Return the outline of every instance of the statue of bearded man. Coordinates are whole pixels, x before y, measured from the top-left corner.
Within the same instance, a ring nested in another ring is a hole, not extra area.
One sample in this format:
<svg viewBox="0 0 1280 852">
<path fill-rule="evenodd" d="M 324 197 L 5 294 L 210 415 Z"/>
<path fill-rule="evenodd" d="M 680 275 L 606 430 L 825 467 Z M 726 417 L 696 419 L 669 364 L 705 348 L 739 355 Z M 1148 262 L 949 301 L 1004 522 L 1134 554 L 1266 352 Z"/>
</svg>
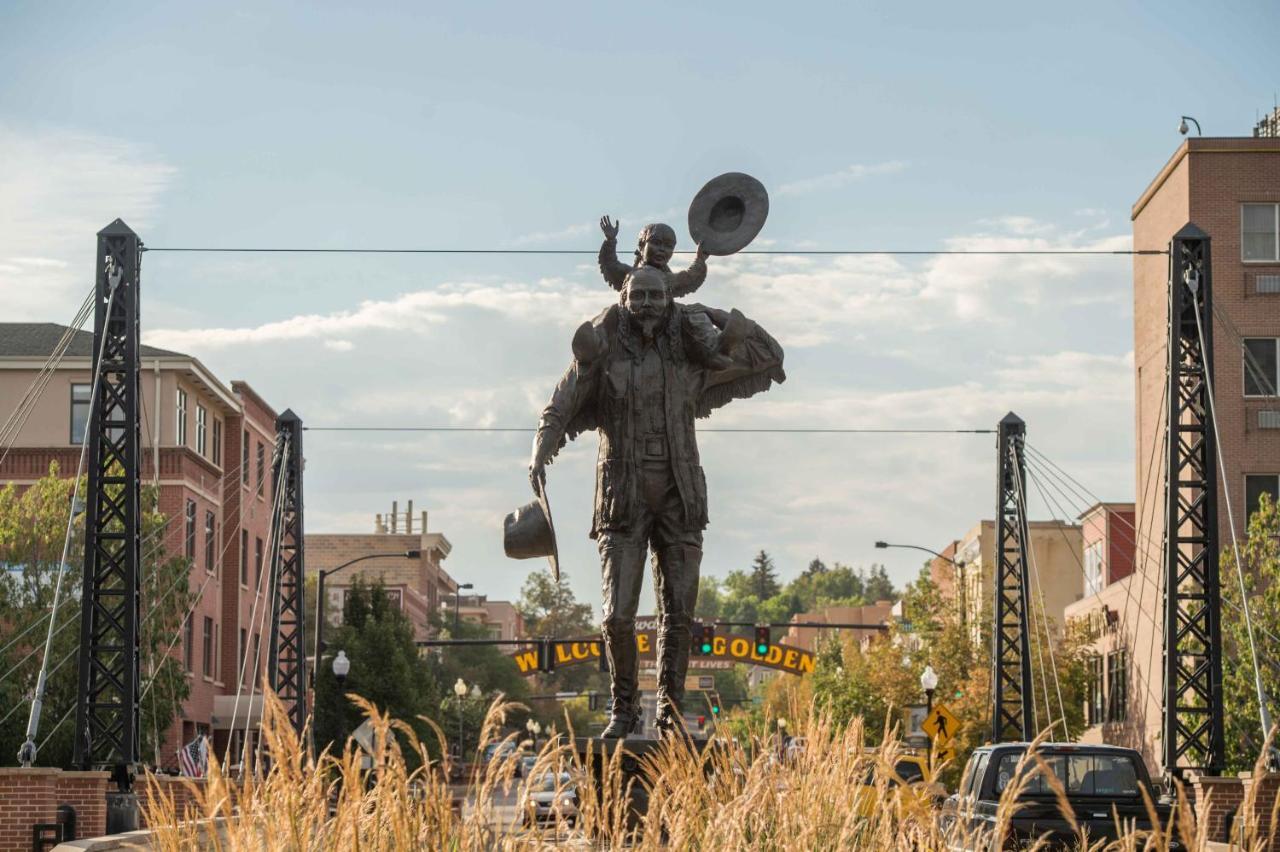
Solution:
<svg viewBox="0 0 1280 852">
<path fill-rule="evenodd" d="M 671 300 L 669 277 L 656 267 L 641 265 L 627 273 L 618 302 L 578 329 L 573 340 L 573 359 L 542 414 L 530 461 L 530 478 L 536 494 L 545 480 L 545 469 L 565 442 L 593 428 L 600 435 L 592 535 L 602 559 L 603 635 L 611 679 L 610 720 L 603 737 L 624 737 L 638 729 L 640 719 L 635 621 L 647 555 L 651 549 L 658 611 L 658 727 L 665 732 L 678 728 L 691 643 L 691 622 L 697 598 L 703 534 L 708 522 L 707 488 L 696 442 L 695 420 L 735 399 L 750 397 L 784 380 L 782 349 L 771 336 L 736 310 L 730 312 Z"/>
</svg>

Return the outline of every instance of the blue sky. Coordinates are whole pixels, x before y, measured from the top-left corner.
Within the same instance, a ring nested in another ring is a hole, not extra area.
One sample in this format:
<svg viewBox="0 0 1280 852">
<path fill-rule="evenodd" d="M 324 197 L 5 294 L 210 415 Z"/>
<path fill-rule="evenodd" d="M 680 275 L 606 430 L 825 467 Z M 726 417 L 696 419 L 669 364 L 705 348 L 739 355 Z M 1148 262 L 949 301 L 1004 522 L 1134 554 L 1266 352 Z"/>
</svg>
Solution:
<svg viewBox="0 0 1280 852">
<path fill-rule="evenodd" d="M 600 214 L 621 217 L 625 247 L 646 218 L 669 220 L 688 247 L 683 214 L 694 191 L 720 171 L 750 171 L 771 189 L 772 212 L 758 245 L 779 249 L 1128 248 L 1128 207 L 1178 144 L 1177 117 L 1195 115 L 1208 135 L 1245 135 L 1280 87 L 1277 4 L 863 4 L 454 4 L 438 8 L 229 2 L 213 5 L 9 3 L 0 14 L 0 297 L 9 318 L 66 322 L 91 280 L 93 232 L 120 215 L 151 245 L 596 248 Z M 787 258 L 716 259 L 698 300 L 744 309 L 787 347 L 789 381 L 772 393 L 720 411 L 718 425 L 985 427 L 1013 408 L 1027 418 L 1032 442 L 1108 499 L 1133 497 L 1130 261 L 1124 258 Z M 572 327 L 610 301 L 588 257 L 151 255 L 143 264 L 147 339 L 194 354 L 225 378 L 242 378 L 310 424 L 531 425 L 568 357 Z M 881 558 L 900 582 L 919 565 L 910 552 L 874 552 L 877 537 L 940 546 L 993 511 L 994 448 L 989 437 L 704 436 L 712 505 L 704 571 L 721 576 L 766 547 L 789 577 L 814 555 L 860 565 Z M 309 528 L 361 531 L 395 499 L 412 499 L 456 545 L 447 567 L 495 597 L 513 596 L 532 565 L 501 556 L 500 517 L 526 498 L 527 437 L 312 434 L 307 435 Z M 594 439 L 582 440 L 551 470 L 551 486 L 568 574 L 581 596 L 598 602 L 598 565 L 587 537 Z"/>
</svg>

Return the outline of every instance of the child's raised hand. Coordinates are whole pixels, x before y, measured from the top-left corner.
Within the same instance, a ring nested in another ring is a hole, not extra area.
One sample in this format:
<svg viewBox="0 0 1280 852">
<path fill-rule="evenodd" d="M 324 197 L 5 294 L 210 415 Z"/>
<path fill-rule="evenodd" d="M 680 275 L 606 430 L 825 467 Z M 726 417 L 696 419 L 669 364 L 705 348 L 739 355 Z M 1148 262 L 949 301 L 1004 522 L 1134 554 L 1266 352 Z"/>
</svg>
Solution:
<svg viewBox="0 0 1280 852">
<path fill-rule="evenodd" d="M 612 240 L 616 239 L 620 228 L 620 220 L 616 223 L 612 222 L 609 216 L 606 215 L 600 218 L 600 227 L 606 238 Z"/>
</svg>

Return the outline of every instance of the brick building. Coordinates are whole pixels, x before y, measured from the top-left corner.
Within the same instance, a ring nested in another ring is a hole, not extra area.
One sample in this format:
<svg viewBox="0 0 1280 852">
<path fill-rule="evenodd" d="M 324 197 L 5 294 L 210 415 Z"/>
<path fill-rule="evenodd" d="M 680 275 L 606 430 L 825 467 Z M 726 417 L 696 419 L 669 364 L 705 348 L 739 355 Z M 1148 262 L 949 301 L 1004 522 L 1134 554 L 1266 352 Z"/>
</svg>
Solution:
<svg viewBox="0 0 1280 852">
<path fill-rule="evenodd" d="M 1280 398 L 1277 394 L 1280 353 L 1280 140 L 1261 136 L 1253 138 L 1191 138 L 1184 141 L 1132 206 L 1133 242 L 1136 249 L 1165 249 L 1175 232 L 1191 221 L 1210 236 L 1212 253 L 1214 389 L 1223 469 L 1219 471 L 1219 543 L 1224 549 L 1231 546 L 1226 497 L 1234 510 L 1237 534 L 1241 537 L 1262 493 L 1280 493 Z M 1136 502 L 1127 522 L 1118 518 L 1107 534 L 1110 548 L 1129 546 L 1134 552 L 1131 571 L 1119 570 L 1098 578 L 1102 585 L 1070 610 L 1097 634 L 1094 682 L 1099 687 L 1086 710 L 1099 722 L 1086 735 L 1139 748 L 1158 767 L 1162 684 L 1163 495 L 1165 460 L 1168 257 L 1134 256 L 1134 317 Z"/>
<path fill-rule="evenodd" d="M 319 571 L 330 571 L 357 558 L 378 554 L 388 554 L 354 564 L 326 579 L 326 624 L 339 624 L 345 598 L 357 577 L 368 583 L 380 578 L 387 592 L 411 621 L 417 639 L 428 639 L 434 634 L 431 619 L 457 593 L 457 582 L 441 567 L 451 550 L 451 544 L 442 533 L 427 531 L 428 513 L 423 511 L 415 531 L 411 501 L 402 526 L 397 521 L 400 516 L 394 510 L 385 522 L 381 515 L 376 517 L 373 533 L 306 534 L 305 539 L 307 570 L 313 576 Z M 412 558 L 403 555 L 414 550 L 420 555 Z"/>
<path fill-rule="evenodd" d="M 452 596 L 444 602 L 442 615 L 445 625 L 449 624 L 453 614 L 449 608 L 457 604 L 456 615 L 461 620 L 484 626 L 491 638 L 507 641 L 524 638 L 524 623 L 520 612 L 512 602 L 500 600 L 490 600 L 484 595 L 464 595 Z"/>
<path fill-rule="evenodd" d="M 200 732 L 215 733 L 215 701 L 235 692 L 244 647 L 267 646 L 259 606 L 256 626 L 250 623 L 256 597 L 266 592 L 262 566 L 270 524 L 272 490 L 270 477 L 276 413 L 247 383 L 236 381 L 227 386 L 193 356 L 142 345 L 142 480 L 158 486 L 159 507 L 168 522 L 155 540 L 142 542 L 143 561 L 153 554 L 184 555 L 192 561 L 189 583 L 196 601 L 179 637 L 174 637 L 172 654 L 183 663 L 192 689 L 180 715 L 167 732 L 143 731 L 143 761 L 169 769 L 177 766 L 176 749 Z M 51 460 L 69 477 L 76 469 L 87 417 L 91 384 L 92 332 L 75 332 L 66 351 L 13 440 L 12 448 L 0 466 L 0 482 L 26 486 L 47 474 Z M 0 323 L 0 420 L 6 419 L 15 409 L 68 328 L 53 323 Z M 243 680 L 258 684 L 251 660 Z"/>
<path fill-rule="evenodd" d="M 799 624 L 810 623 L 884 625 L 893 618 L 894 601 L 882 600 L 869 605 L 859 606 L 828 606 L 815 611 L 796 614 L 791 620 Z M 780 641 L 784 644 L 814 652 L 820 640 L 826 637 L 837 636 L 861 643 L 867 642 L 885 634 L 880 629 L 855 629 L 841 630 L 796 626 L 792 625 Z"/>
</svg>

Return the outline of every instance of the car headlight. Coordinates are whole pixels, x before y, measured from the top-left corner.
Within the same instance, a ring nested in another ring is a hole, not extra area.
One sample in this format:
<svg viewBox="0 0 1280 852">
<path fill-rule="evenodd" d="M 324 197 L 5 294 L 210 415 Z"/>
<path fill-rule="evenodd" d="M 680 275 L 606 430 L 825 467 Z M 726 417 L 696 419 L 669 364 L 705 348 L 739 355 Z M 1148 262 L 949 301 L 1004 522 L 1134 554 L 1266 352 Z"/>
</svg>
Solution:
<svg viewBox="0 0 1280 852">
<path fill-rule="evenodd" d="M 572 807 L 574 803 L 572 797 L 564 797 L 561 802 L 562 805 L 568 807 Z"/>
</svg>

